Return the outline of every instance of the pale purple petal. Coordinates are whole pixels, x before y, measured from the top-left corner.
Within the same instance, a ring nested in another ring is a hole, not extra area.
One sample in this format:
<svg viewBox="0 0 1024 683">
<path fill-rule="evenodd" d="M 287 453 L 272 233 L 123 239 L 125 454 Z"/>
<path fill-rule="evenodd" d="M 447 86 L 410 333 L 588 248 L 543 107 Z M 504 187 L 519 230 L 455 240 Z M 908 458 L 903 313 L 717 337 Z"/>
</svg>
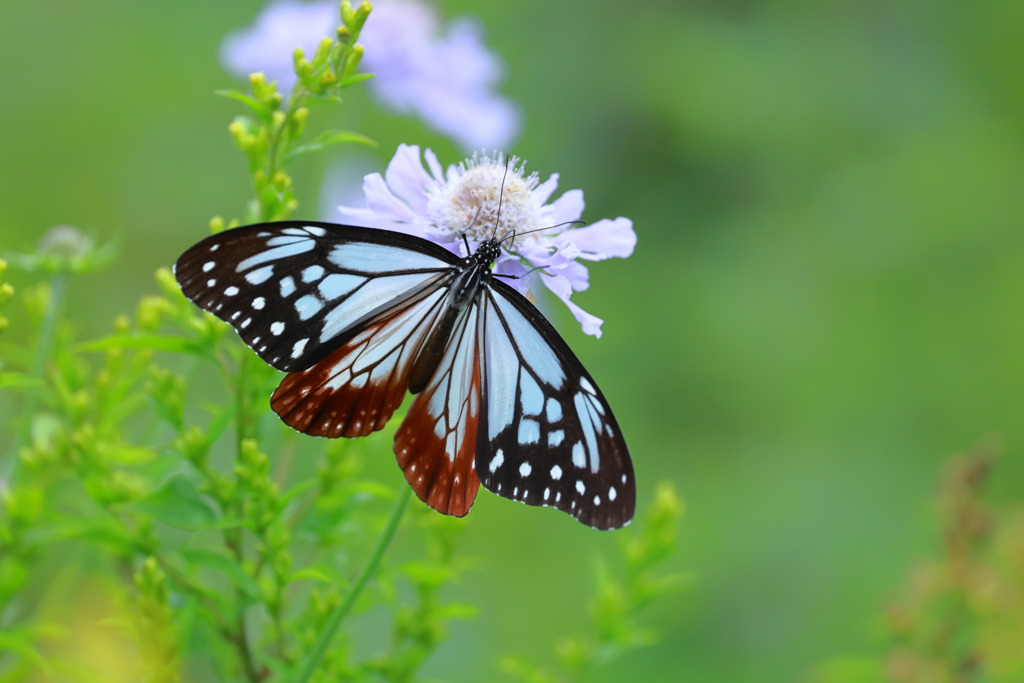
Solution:
<svg viewBox="0 0 1024 683">
<path fill-rule="evenodd" d="M 417 145 L 399 145 L 398 151 L 386 169 L 385 178 L 387 185 L 395 195 L 403 201 L 416 214 L 423 215 L 427 207 L 427 198 L 423 190 L 434 184 L 433 180 L 424 169 L 421 160 L 420 150 Z"/>
<path fill-rule="evenodd" d="M 436 155 L 430 148 L 425 150 L 424 155 L 429 171 L 434 180 L 439 184 L 444 183 L 444 173 L 441 165 Z"/>
<path fill-rule="evenodd" d="M 559 178 L 559 174 L 553 173 L 547 180 L 537 186 L 534 191 L 534 194 L 539 204 L 543 205 L 547 202 L 551 195 L 557 187 Z"/>
<path fill-rule="evenodd" d="M 567 263 L 558 271 L 570 284 L 574 291 L 583 291 L 589 288 L 589 271 L 587 267 L 577 261 L 572 261 Z"/>
<path fill-rule="evenodd" d="M 632 221 L 626 218 L 620 217 L 615 219 L 603 219 L 591 225 L 567 231 L 558 237 L 565 242 L 570 242 L 580 249 L 579 257 L 590 260 L 601 260 L 613 257 L 626 258 L 632 254 L 636 244 L 637 238 L 633 228 Z"/>
<path fill-rule="evenodd" d="M 583 198 L 583 194 L 581 190 L 575 189 L 566 192 L 553 202 L 545 207 L 545 216 L 550 222 L 552 226 L 572 221 L 580 220 L 585 206 Z"/>
<path fill-rule="evenodd" d="M 504 282 L 524 296 L 527 296 L 529 292 L 529 285 L 535 278 L 534 274 L 527 276 L 528 269 L 520 261 L 513 259 L 505 258 L 498 261 L 493 269 L 494 273 L 515 276 L 510 278 L 503 277 L 499 279 Z"/>
<path fill-rule="evenodd" d="M 573 290 L 567 278 L 557 274 L 543 277 L 540 279 L 549 290 L 565 303 L 575 318 L 580 323 L 584 333 L 600 338 L 603 320 L 585 311 L 569 299 Z"/>
<path fill-rule="evenodd" d="M 381 216 L 391 220 L 413 222 L 417 219 L 417 214 L 400 198 L 394 194 L 382 176 L 378 173 L 373 173 L 365 177 L 363 184 L 367 207 Z"/>
</svg>

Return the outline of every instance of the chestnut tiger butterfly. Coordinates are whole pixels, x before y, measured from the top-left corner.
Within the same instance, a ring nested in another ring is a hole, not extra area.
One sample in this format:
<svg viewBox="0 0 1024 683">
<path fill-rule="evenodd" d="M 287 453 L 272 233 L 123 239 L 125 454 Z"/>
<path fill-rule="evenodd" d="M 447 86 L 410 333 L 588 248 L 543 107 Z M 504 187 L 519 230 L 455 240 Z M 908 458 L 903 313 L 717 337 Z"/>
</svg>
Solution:
<svg viewBox="0 0 1024 683">
<path fill-rule="evenodd" d="M 531 505 L 556 507 L 595 529 L 615 529 L 631 522 L 635 505 L 635 475 L 625 441 L 609 406 L 593 379 L 546 318 L 522 295 L 490 271 L 503 240 L 487 239 L 464 259 L 426 239 L 387 230 L 303 221 L 284 221 L 239 227 L 210 236 L 188 249 L 177 261 L 174 271 L 183 293 L 194 303 L 230 324 L 263 361 L 287 374 L 271 396 L 271 407 L 288 426 L 310 435 L 334 438 L 364 436 L 383 427 L 409 391 L 416 396 L 395 435 L 394 452 L 407 480 L 421 500 L 441 513 L 463 517 L 472 506 L 480 484 L 495 494 Z"/>
</svg>

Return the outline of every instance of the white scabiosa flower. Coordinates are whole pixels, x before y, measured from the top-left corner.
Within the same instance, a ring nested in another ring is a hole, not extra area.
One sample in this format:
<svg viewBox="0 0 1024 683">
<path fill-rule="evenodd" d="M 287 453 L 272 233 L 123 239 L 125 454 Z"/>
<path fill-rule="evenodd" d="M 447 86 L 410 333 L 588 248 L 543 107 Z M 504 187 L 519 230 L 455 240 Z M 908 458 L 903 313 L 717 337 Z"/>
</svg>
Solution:
<svg viewBox="0 0 1024 683">
<path fill-rule="evenodd" d="M 484 239 L 510 237 L 502 242 L 503 251 L 493 267 L 494 272 L 517 277 L 506 281 L 525 295 L 530 284 L 539 282 L 567 305 L 586 333 L 599 337 L 602 320 L 588 313 L 570 300 L 572 292 L 588 288 L 588 270 L 581 260 L 601 260 L 612 257 L 629 257 L 637 241 L 631 221 L 627 218 L 605 219 L 583 227 L 574 227 L 584 209 L 582 190 L 570 190 L 548 203 L 559 182 L 557 173 L 541 183 L 537 173 L 525 174 L 525 163 L 514 157 L 506 164 L 503 154 L 474 154 L 471 158 L 444 170 L 429 148 L 422 155 L 418 146 L 401 144 L 383 176 L 374 172 L 364 178 L 365 207 L 338 207 L 350 222 L 417 235 L 439 244 L 457 254 L 467 256 L 466 240 L 471 253 Z"/>
<path fill-rule="evenodd" d="M 509 100 L 493 92 L 502 75 L 502 62 L 484 46 L 480 23 L 466 17 L 454 20 L 443 29 L 432 6 L 420 0 L 377 0 L 358 41 L 366 48 L 360 67 L 375 76 L 366 84 L 384 106 L 404 114 L 414 114 L 467 149 L 505 146 L 516 136 L 519 125 L 519 112 Z M 231 33 L 222 44 L 221 60 L 227 70 L 242 77 L 260 70 L 283 91 L 291 90 L 295 82 L 292 61 L 293 50 L 300 47 L 310 56 L 324 36 L 332 36 L 340 18 L 336 0 L 325 0 L 307 3 L 294 0 L 275 0 L 262 11 L 252 27 Z"/>
</svg>

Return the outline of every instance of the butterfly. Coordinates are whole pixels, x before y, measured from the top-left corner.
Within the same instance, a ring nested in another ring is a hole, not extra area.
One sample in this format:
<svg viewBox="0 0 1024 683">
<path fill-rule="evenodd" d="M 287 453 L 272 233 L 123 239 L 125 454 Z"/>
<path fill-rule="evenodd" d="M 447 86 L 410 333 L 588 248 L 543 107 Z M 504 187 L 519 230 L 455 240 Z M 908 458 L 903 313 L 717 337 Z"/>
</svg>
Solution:
<svg viewBox="0 0 1024 683">
<path fill-rule="evenodd" d="M 595 529 L 614 529 L 630 523 L 635 507 L 635 476 L 625 441 L 609 406 L 593 379 L 546 318 L 519 292 L 490 271 L 501 250 L 501 239 L 484 239 L 473 253 L 463 258 L 424 238 L 386 230 L 307 221 L 285 221 L 244 226 L 212 235 L 186 250 L 174 267 L 181 290 L 194 303 L 230 324 L 264 362 L 287 373 L 271 397 L 271 407 L 288 426 L 310 435 L 335 438 L 364 436 L 383 427 L 410 391 L 415 397 L 395 435 L 394 452 L 407 480 L 421 500 L 441 513 L 463 517 L 473 504 L 480 484 L 495 494 L 530 505 L 556 507 Z"/>
</svg>

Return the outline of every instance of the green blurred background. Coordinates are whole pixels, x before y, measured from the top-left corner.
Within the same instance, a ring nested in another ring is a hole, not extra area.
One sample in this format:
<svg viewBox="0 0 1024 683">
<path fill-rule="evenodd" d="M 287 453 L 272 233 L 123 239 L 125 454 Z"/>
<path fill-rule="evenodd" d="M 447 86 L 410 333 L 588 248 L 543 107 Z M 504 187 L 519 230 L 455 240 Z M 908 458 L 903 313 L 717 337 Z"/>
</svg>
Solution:
<svg viewBox="0 0 1024 683">
<path fill-rule="evenodd" d="M 583 188 L 589 221 L 621 215 L 633 219 L 640 240 L 633 258 L 596 264 L 580 305 L 607 320 L 601 341 L 585 338 L 565 311 L 551 307 L 559 326 L 609 396 L 634 453 L 642 507 L 659 479 L 672 480 L 688 502 L 674 567 L 692 577 L 691 586 L 651 609 L 661 642 L 606 669 L 594 680 L 798 681 L 822 661 L 848 653 L 880 653 L 879 619 L 913 562 L 939 546 L 933 495 L 943 460 L 988 438 L 1005 444 L 995 496 L 1007 501 L 1021 496 L 1024 391 L 1024 49 L 1024 3 L 935 0 L 809 2 L 796 0 L 654 0 L 644 3 L 443 0 L 444 16 L 476 14 L 486 27 L 486 41 L 507 63 L 505 93 L 522 106 L 525 126 L 512 150 L 543 176 L 560 172 L 562 189 Z M 86 338 L 108 332 L 112 318 L 155 289 L 151 275 L 202 236 L 211 215 L 239 216 L 248 195 L 245 169 L 225 128 L 240 107 L 211 93 L 239 85 L 217 63 L 218 44 L 230 30 L 250 25 L 263 3 L 233 0 L 160 3 L 120 0 L 25 2 L 0 2 L 0 52 L 6 96 L 0 119 L 0 249 L 30 249 L 45 229 L 64 222 L 124 244 L 114 269 L 85 278 L 70 294 L 70 309 Z M 492 680 L 496 657 L 509 652 L 547 656 L 554 640 L 583 627 L 595 556 L 616 538 L 583 529 L 568 517 L 480 496 L 462 550 L 483 561 L 451 595 L 482 605 L 480 620 L 458 624 L 427 671 L 450 681 Z M 463 156 L 452 144 L 414 120 L 381 111 L 364 92 L 353 92 L 347 107 L 314 111 L 312 127 L 353 127 L 381 143 L 372 161 L 381 170 L 400 141 L 430 146 L 448 163 Z M 295 168 L 303 215 L 316 217 L 327 154 Z"/>
</svg>

